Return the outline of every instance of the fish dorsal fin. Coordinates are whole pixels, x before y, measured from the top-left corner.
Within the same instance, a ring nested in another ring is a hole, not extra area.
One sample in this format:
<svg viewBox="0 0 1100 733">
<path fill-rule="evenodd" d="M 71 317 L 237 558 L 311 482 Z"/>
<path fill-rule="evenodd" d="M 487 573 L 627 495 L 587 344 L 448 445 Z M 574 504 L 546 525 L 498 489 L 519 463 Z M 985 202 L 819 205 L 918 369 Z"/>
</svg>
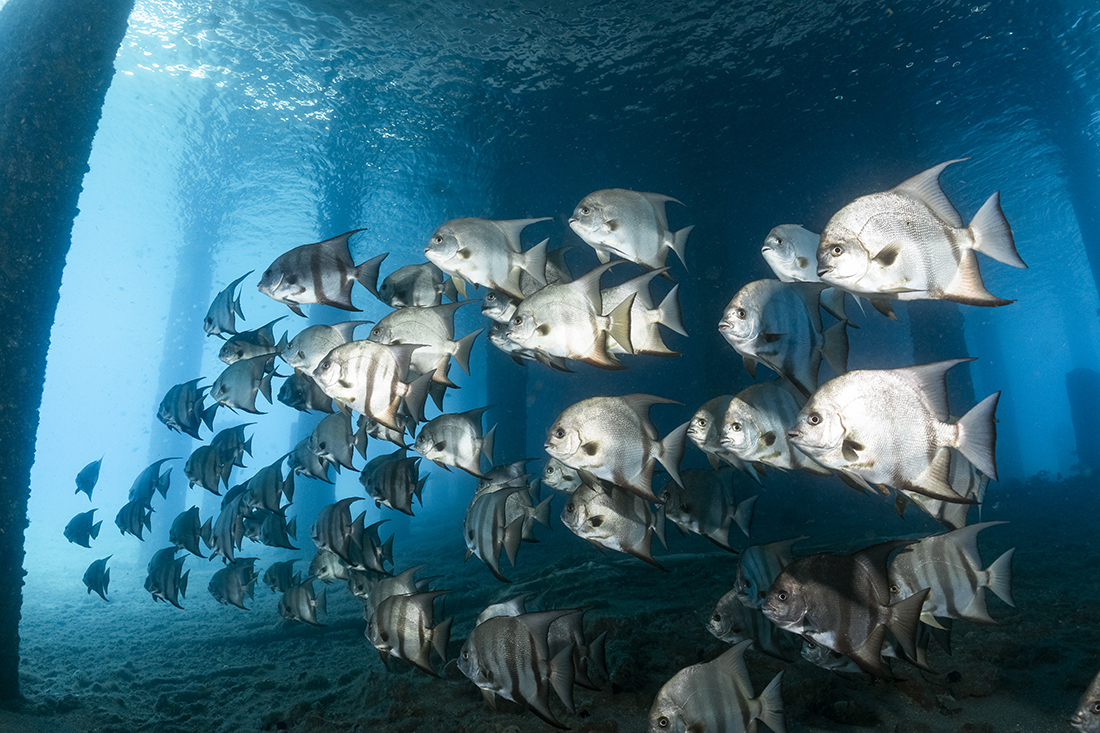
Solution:
<svg viewBox="0 0 1100 733">
<path fill-rule="evenodd" d="M 873 545 L 862 549 L 852 554 L 852 559 L 866 571 L 871 578 L 880 604 L 885 606 L 889 601 L 888 560 L 891 554 L 898 550 L 915 544 L 918 540 L 892 540 Z"/>
<path fill-rule="evenodd" d="M 927 206 L 941 219 L 955 228 L 961 228 L 963 223 L 959 214 L 947 198 L 939 184 L 939 178 L 943 170 L 951 164 L 968 160 L 968 158 L 947 161 L 925 171 L 903 182 L 894 188 L 894 192 L 904 194 L 919 200 Z"/>
<path fill-rule="evenodd" d="M 473 302 L 472 300 L 465 300 L 429 307 L 430 311 L 438 316 L 444 325 L 447 339 L 452 340 L 454 336 L 454 324 L 455 314 L 458 309 Z"/>
<path fill-rule="evenodd" d="M 821 304 L 821 293 L 829 287 L 823 283 L 813 282 L 808 283 L 802 282 L 784 284 L 780 286 L 790 289 L 798 295 L 804 303 L 812 324 L 817 333 L 821 333 L 823 329 L 820 312 Z"/>
<path fill-rule="evenodd" d="M 388 349 L 392 355 L 398 367 L 397 372 L 399 379 L 406 380 L 411 360 L 412 354 L 415 349 L 425 347 L 424 344 L 401 343 L 385 345 L 384 348 Z"/>
<path fill-rule="evenodd" d="M 714 665 L 731 677 L 738 692 L 747 700 L 753 698 L 753 690 L 744 656 L 747 649 L 753 643 L 753 639 L 743 639 L 710 663 Z"/>
<path fill-rule="evenodd" d="M 598 266 L 581 277 L 564 286 L 571 287 L 576 290 L 591 303 L 596 313 L 603 313 L 602 300 L 600 288 L 600 279 L 604 273 L 619 262 L 609 262 Z"/>
<path fill-rule="evenodd" d="M 947 398 L 946 373 L 953 367 L 964 362 L 975 361 L 974 357 L 969 357 L 907 367 L 892 370 L 906 379 L 922 393 L 935 413 L 938 420 L 945 423 L 949 418 L 949 412 Z"/>
<path fill-rule="evenodd" d="M 683 205 L 680 201 L 672 197 L 655 193 L 643 192 L 639 192 L 642 197 L 652 206 L 658 224 L 663 230 L 668 230 L 667 214 L 665 204 L 669 201 Z"/>
<path fill-rule="evenodd" d="M 949 542 L 956 547 L 975 571 L 981 571 L 981 560 L 977 543 L 977 534 L 982 530 L 988 527 L 1000 524 L 1006 524 L 1006 521 L 991 521 L 966 526 L 941 536 L 939 540 Z"/>
<path fill-rule="evenodd" d="M 336 236 L 310 245 L 304 245 L 310 247 L 314 247 L 328 251 L 335 260 L 347 266 L 349 270 L 355 266 L 350 253 L 349 240 L 351 236 L 366 229 L 360 228 Z"/>
<path fill-rule="evenodd" d="M 648 428 L 653 428 L 653 434 L 657 434 L 649 420 L 649 411 L 651 406 L 655 404 L 671 404 L 682 405 L 682 403 L 669 399 L 647 394 L 637 393 L 622 396 L 620 399 L 633 411 L 640 416 Z"/>
<path fill-rule="evenodd" d="M 533 638 L 538 659 L 543 660 L 549 660 L 548 635 L 550 625 L 559 618 L 575 613 L 582 609 L 560 609 L 547 611 L 525 613 L 515 617 L 519 621 L 526 627 Z"/>
<path fill-rule="evenodd" d="M 521 252 L 521 232 L 528 226 L 535 223 L 548 220 L 552 217 L 510 220 L 494 220 L 493 223 L 502 231 L 509 246 L 512 250 L 517 253 Z"/>
<path fill-rule="evenodd" d="M 330 326 L 338 333 L 345 343 L 352 341 L 354 337 L 353 333 L 356 327 L 360 325 L 372 324 L 375 321 L 365 320 L 359 320 L 355 321 L 346 321 Z"/>
</svg>

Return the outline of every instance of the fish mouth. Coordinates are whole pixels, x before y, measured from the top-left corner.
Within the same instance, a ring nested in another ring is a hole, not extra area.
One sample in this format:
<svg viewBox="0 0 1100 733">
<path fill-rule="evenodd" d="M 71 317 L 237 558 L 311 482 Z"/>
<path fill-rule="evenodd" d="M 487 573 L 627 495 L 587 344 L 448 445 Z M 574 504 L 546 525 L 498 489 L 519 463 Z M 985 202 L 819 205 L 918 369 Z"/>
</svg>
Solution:
<svg viewBox="0 0 1100 733">
<path fill-rule="evenodd" d="M 724 333 L 729 332 L 732 328 L 732 324 L 725 320 L 721 320 L 718 325 L 718 331 Z"/>
<path fill-rule="evenodd" d="M 819 268 L 816 273 L 819 278 L 821 278 L 829 274 L 832 270 L 832 268 Z"/>
</svg>

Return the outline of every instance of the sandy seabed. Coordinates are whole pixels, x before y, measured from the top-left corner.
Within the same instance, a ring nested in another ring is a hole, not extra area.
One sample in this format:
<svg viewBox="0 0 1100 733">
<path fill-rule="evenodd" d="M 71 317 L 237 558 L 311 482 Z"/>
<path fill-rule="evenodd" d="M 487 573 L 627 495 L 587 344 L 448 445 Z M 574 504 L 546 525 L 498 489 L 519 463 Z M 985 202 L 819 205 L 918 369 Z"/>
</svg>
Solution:
<svg viewBox="0 0 1100 733">
<path fill-rule="evenodd" d="M 0 712 L 0 731 L 134 733 L 273 731 L 355 733 L 432 731 L 521 733 L 554 729 L 520 706 L 501 700 L 494 712 L 452 663 L 437 680 L 396 659 L 384 665 L 365 637 L 361 605 L 340 583 L 327 586 L 328 611 L 320 628 L 284 622 L 276 612 L 277 596 L 259 582 L 248 611 L 217 604 L 205 587 L 220 564 L 189 557 L 190 579 L 183 611 L 153 600 L 143 588 L 144 566 L 113 563 L 109 604 L 85 592 L 79 581 L 89 556 L 78 567 L 31 566 L 24 590 L 21 657 L 22 706 Z M 935 674 L 896 662 L 895 681 L 828 672 L 804 661 L 787 665 L 750 649 L 747 658 L 757 693 L 779 670 L 789 731 L 871 730 L 898 733 L 1073 732 L 1066 719 L 1100 664 L 1100 582 L 1096 536 L 1100 494 L 1094 481 L 1075 478 L 1056 482 L 1043 479 L 992 485 L 981 519 L 1010 521 L 979 536 L 986 565 L 1010 547 L 1018 548 L 1013 562 L 1015 609 L 988 595 L 995 626 L 956 621 L 950 657 L 933 642 L 928 655 Z M 464 564 L 461 544 L 395 547 L 398 571 L 425 562 L 424 575 L 440 576 L 432 588 L 449 588 L 443 615 L 455 617 L 449 656 L 454 657 L 479 612 L 488 604 L 533 590 L 536 608 L 586 608 L 585 627 L 590 637 L 607 630 L 608 678 L 598 692 L 577 688 L 575 715 L 552 699 L 554 714 L 573 731 L 645 731 L 648 710 L 659 687 L 684 666 L 712 659 L 728 648 L 703 627 L 716 601 L 732 586 L 737 558 L 698 538 L 678 536 L 669 526 L 669 549 L 654 552 L 670 572 L 663 573 L 629 556 L 599 552 L 566 531 L 557 520 L 563 499 L 554 503 L 554 532 L 541 532 L 543 542 L 523 545 L 515 569 L 502 566 L 513 584 L 498 583 L 476 559 Z M 751 542 L 766 542 L 807 533 L 811 538 L 796 545 L 796 556 L 825 549 L 848 551 L 881 539 L 933 533 L 938 525 L 910 509 L 904 520 L 895 516 L 884 498 L 871 527 L 864 511 L 844 511 L 877 500 L 850 492 L 794 502 L 792 485 L 763 488 Z M 771 502 L 799 513 L 760 510 Z"/>
</svg>

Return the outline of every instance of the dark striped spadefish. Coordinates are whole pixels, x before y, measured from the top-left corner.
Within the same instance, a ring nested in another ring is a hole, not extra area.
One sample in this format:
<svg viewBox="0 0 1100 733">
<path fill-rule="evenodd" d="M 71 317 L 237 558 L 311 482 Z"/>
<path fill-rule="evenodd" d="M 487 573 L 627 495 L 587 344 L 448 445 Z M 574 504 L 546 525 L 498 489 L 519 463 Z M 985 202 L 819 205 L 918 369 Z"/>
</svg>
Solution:
<svg viewBox="0 0 1100 733">
<path fill-rule="evenodd" d="M 889 676 L 883 666 L 881 652 L 887 627 L 892 631 L 909 660 L 917 660 L 916 639 L 922 602 L 927 594 L 927 588 L 898 603 L 886 606 L 881 599 L 888 599 L 887 561 L 891 553 L 913 544 L 914 540 L 896 540 L 877 544 L 848 555 L 820 553 L 796 560 L 786 566 L 770 587 L 763 608 L 764 614 L 778 626 L 848 656 L 865 671 L 882 677 Z"/>
<path fill-rule="evenodd" d="M 756 729 L 755 720 L 761 721 L 776 733 L 787 733 L 780 690 L 782 672 L 777 674 L 759 697 L 755 699 L 744 657 L 745 650 L 752 642 L 745 639 L 712 661 L 690 666 L 680 671 L 660 689 L 649 714 L 649 730 L 653 733 L 670 730 L 683 731 L 705 731 L 709 733 L 742 733 Z"/>
<path fill-rule="evenodd" d="M 423 419 L 423 408 L 432 374 L 423 375 L 407 383 L 412 353 L 419 348 L 420 344 L 401 344 L 383 345 L 367 340 L 355 340 L 336 347 L 318 364 L 312 375 L 323 391 L 339 403 L 396 430 L 400 429 L 398 421 L 405 412 L 410 415 L 414 423 Z"/>
<path fill-rule="evenodd" d="M 524 517 L 520 516 L 506 524 L 507 500 L 511 494 L 522 491 L 526 493 L 526 485 L 504 487 L 499 490 L 475 495 L 467 509 L 464 522 L 464 537 L 468 551 L 467 558 L 472 554 L 481 559 L 499 581 L 511 582 L 500 573 L 500 552 L 503 547 L 513 567 L 523 531 Z"/>
<path fill-rule="evenodd" d="M 494 616 L 475 626 L 461 650 L 458 661 L 459 669 L 482 690 L 487 700 L 491 702 L 499 695 L 525 706 L 546 722 L 560 728 L 566 728 L 552 713 L 549 704 L 549 691 L 552 686 L 569 711 L 573 710 L 572 697 L 573 675 L 572 644 L 565 647 L 553 658 L 549 657 L 548 634 L 550 625 L 561 616 L 576 613 L 577 608 L 523 614 L 519 616 Z"/>
<path fill-rule="evenodd" d="M 755 649 L 783 661 L 793 662 L 798 660 L 803 641 L 799 637 L 778 627 L 764 615 L 760 609 L 747 606 L 742 602 L 736 588 L 724 594 L 717 603 L 706 625 L 709 632 L 722 641 L 733 644 L 750 639 L 756 644 Z"/>
<path fill-rule="evenodd" d="M 983 569 L 977 545 L 977 534 L 985 528 L 1007 522 L 987 522 L 969 526 L 939 535 L 924 538 L 906 552 L 898 555 L 890 566 L 891 600 L 905 599 L 923 588 L 931 589 L 924 603 L 921 620 L 930 625 L 941 626 L 934 617 L 963 619 L 985 623 L 996 623 L 986 609 L 984 589 L 988 588 L 1009 605 L 1014 605 L 1011 592 L 1011 562 L 1015 548 L 1005 551 L 988 569 Z"/>
<path fill-rule="evenodd" d="M 439 677 L 431 663 L 431 652 L 433 648 L 445 663 L 450 634 L 451 619 L 446 619 L 438 624 L 434 623 L 434 600 L 450 591 L 440 590 L 420 593 L 391 595 L 380 602 L 368 621 L 366 635 L 379 652 L 384 662 L 390 655 L 407 661 L 428 674 Z"/>
<path fill-rule="evenodd" d="M 322 304 L 349 311 L 359 311 L 351 302 L 351 288 L 358 281 L 374 293 L 380 265 L 388 253 L 377 256 L 357 266 L 353 262 L 348 243 L 349 237 L 363 229 L 357 229 L 320 242 L 300 246 L 283 253 L 265 270 L 257 287 L 260 292 L 287 305 L 298 315 L 305 317 L 299 306 L 309 304 Z"/>
</svg>

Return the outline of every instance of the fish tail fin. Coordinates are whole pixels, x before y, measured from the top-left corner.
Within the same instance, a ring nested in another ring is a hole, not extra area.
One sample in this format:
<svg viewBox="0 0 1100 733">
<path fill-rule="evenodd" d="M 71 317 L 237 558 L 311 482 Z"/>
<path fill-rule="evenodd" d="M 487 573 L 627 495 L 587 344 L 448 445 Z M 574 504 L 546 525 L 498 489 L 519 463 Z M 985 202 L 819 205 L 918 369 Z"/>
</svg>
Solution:
<svg viewBox="0 0 1100 733">
<path fill-rule="evenodd" d="M 660 443 L 661 448 L 656 457 L 676 483 L 683 487 L 683 483 L 679 474 L 679 465 L 683 457 L 687 432 L 690 421 L 682 424 L 669 433 Z"/>
<path fill-rule="evenodd" d="M 442 294 L 452 302 L 456 302 L 460 299 L 458 293 L 453 277 L 447 277 L 442 286 Z"/>
<path fill-rule="evenodd" d="M 1000 205 L 1000 195 L 999 191 L 991 195 L 973 218 L 968 228 L 974 239 L 973 249 L 1005 264 L 1026 270 L 1027 266 L 1020 257 L 1016 249 L 1012 232 L 1009 223 L 1005 217 Z"/>
<path fill-rule="evenodd" d="M 750 537 L 750 527 L 753 516 L 754 506 L 760 495 L 755 495 L 744 500 L 737 505 L 733 518 L 734 523 L 739 527 L 746 537 Z"/>
<path fill-rule="evenodd" d="M 985 584 L 996 595 L 1003 601 L 1009 605 L 1015 607 L 1011 589 L 1012 583 L 1011 562 L 1016 548 L 1011 548 L 1000 556 L 987 570 L 988 578 Z"/>
<path fill-rule="evenodd" d="M 457 342 L 454 353 L 454 357 L 463 371 L 470 376 L 469 360 L 475 338 L 485 329 L 479 329 L 464 337 Z"/>
<path fill-rule="evenodd" d="M 432 637 L 431 642 L 433 647 L 444 663 L 448 662 L 447 649 L 450 641 L 451 625 L 454 618 L 446 618 L 432 629 Z"/>
<path fill-rule="evenodd" d="M 201 526 L 199 530 L 199 537 L 209 549 L 212 547 L 211 542 L 211 537 L 213 517 L 209 517 Z"/>
<path fill-rule="evenodd" d="M 679 284 L 673 286 L 657 308 L 658 314 L 658 323 L 659 323 L 684 336 L 689 336 L 683 324 L 678 296 L 678 290 Z"/>
<path fill-rule="evenodd" d="M 767 726 L 769 730 L 779 733 L 786 733 L 785 717 L 781 695 L 781 681 L 784 672 L 780 671 L 767 686 L 757 699 L 759 703 L 759 711 L 756 717 Z"/>
<path fill-rule="evenodd" d="M 549 680 L 558 697 L 570 712 L 575 712 L 573 696 L 573 689 L 575 678 L 575 668 L 572 660 L 575 644 L 569 644 L 555 655 L 549 662 Z"/>
<path fill-rule="evenodd" d="M 493 456 L 495 440 L 495 433 L 496 425 L 494 425 L 484 436 L 482 440 L 482 451 L 492 466 L 493 463 Z"/>
<path fill-rule="evenodd" d="M 381 263 L 385 260 L 389 253 L 385 253 L 376 256 L 355 267 L 354 274 L 354 279 L 371 292 L 375 297 L 380 299 L 377 288 Z"/>
<path fill-rule="evenodd" d="M 958 420 L 955 446 L 964 457 L 978 469 L 993 479 L 997 480 L 995 453 L 996 441 L 996 426 L 995 413 L 999 398 L 999 391 L 986 398 Z"/>
<path fill-rule="evenodd" d="M 887 623 L 887 627 L 892 631 L 908 658 L 913 660 L 917 659 L 916 638 L 924 602 L 930 591 L 928 587 L 912 595 L 889 606 L 893 613 L 893 618 Z"/>
<path fill-rule="evenodd" d="M 549 239 L 548 237 L 534 246 L 522 255 L 520 268 L 525 271 L 530 275 L 541 285 L 545 285 L 547 281 L 545 276 L 546 268 L 546 252 Z"/>
<path fill-rule="evenodd" d="M 838 375 L 846 373 L 849 350 L 849 343 L 847 329 L 848 324 L 847 320 L 841 320 L 824 331 L 824 343 L 821 350 L 822 355 L 832 370 Z"/>
<path fill-rule="evenodd" d="M 695 225 L 691 225 L 671 233 L 671 242 L 668 246 L 678 257 L 684 266 L 687 267 L 685 253 L 687 240 L 690 233 Z"/>
<path fill-rule="evenodd" d="M 190 569 L 181 575 L 178 587 L 178 593 L 180 597 L 185 597 L 186 593 Z"/>
<path fill-rule="evenodd" d="M 323 613 L 327 613 L 327 590 L 323 588 L 320 595 L 316 597 L 315 611 Z"/>
<path fill-rule="evenodd" d="M 631 355 L 635 353 L 630 334 L 631 326 L 631 310 L 637 294 L 631 294 L 612 310 L 608 316 L 609 320 L 608 334 Z"/>
<path fill-rule="evenodd" d="M 296 526 L 297 517 L 293 517 L 286 525 L 286 533 L 291 539 L 296 540 L 297 529 Z"/>
<path fill-rule="evenodd" d="M 547 498 L 537 505 L 534 510 L 532 516 L 535 521 L 549 528 L 551 527 L 550 520 L 550 504 L 553 497 L 547 497 Z"/>
<path fill-rule="evenodd" d="M 420 376 L 408 385 L 408 390 L 404 398 L 405 405 L 413 419 L 421 423 L 424 419 L 424 409 L 430 383 L 434 372 L 430 372 Z M 387 426 L 397 430 L 395 415 L 390 418 L 393 424 Z"/>
<path fill-rule="evenodd" d="M 93 525 L 90 532 L 90 536 L 94 539 L 98 537 L 102 524 L 102 520 Z"/>
</svg>

